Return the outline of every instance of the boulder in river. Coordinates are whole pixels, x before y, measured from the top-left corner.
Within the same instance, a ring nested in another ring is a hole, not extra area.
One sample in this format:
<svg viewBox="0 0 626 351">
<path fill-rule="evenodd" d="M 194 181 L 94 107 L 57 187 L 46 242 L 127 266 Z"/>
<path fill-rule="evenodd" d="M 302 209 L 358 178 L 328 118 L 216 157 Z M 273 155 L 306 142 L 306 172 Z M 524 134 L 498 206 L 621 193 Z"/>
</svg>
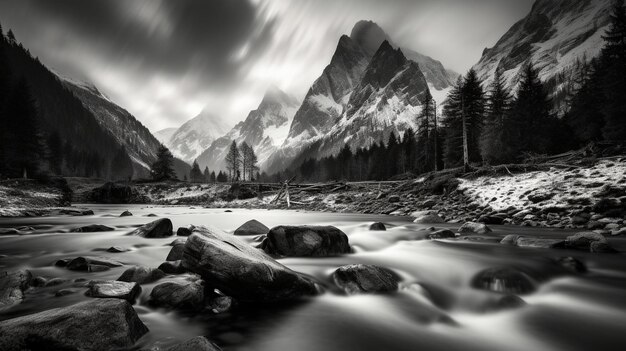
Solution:
<svg viewBox="0 0 626 351">
<path fill-rule="evenodd" d="M 181 274 L 186 272 L 187 271 L 182 265 L 182 261 L 180 260 L 176 260 L 178 261 L 167 261 L 162 263 L 158 268 L 160 270 L 167 274 Z"/>
<path fill-rule="evenodd" d="M 130 349 L 139 338 L 148 332 L 148 328 L 142 323 L 130 303 L 124 300 L 114 299 L 96 299 L 76 304 L 68 307 L 51 309 L 46 311 L 6 320 L 0 322 L 0 349 L 6 351 L 33 350 L 97 350 Z"/>
<path fill-rule="evenodd" d="M 531 248 L 561 248 L 565 246 L 565 241 L 561 239 L 540 238 L 532 237 L 526 237 L 518 235 L 513 234 L 509 234 L 504 237 L 500 242 L 502 244 L 511 245 L 520 247 Z"/>
<path fill-rule="evenodd" d="M 598 242 L 608 244 L 607 239 L 603 235 L 593 232 L 580 232 L 573 235 L 567 237 L 565 241 L 565 246 L 568 248 L 586 250 L 590 250 L 591 244 L 594 242 Z"/>
<path fill-rule="evenodd" d="M 144 284 L 151 283 L 158 280 L 162 278 L 166 275 L 164 272 L 157 268 L 146 267 L 142 266 L 136 266 L 125 270 L 122 275 L 116 280 L 126 282 L 135 282 L 140 284 Z"/>
<path fill-rule="evenodd" d="M 530 277 L 526 274 L 516 269 L 510 268 L 489 268 L 478 273 L 472 280 L 472 286 L 479 289 L 487 290 L 504 293 L 521 294 L 529 293 L 535 290 L 535 285 Z"/>
<path fill-rule="evenodd" d="M 380 222 L 375 222 L 370 225 L 369 228 L 370 231 L 386 231 L 386 227 L 385 227 L 384 223 Z"/>
<path fill-rule="evenodd" d="M 201 336 L 197 336 L 184 342 L 169 348 L 165 351 L 222 351 L 219 347 L 212 343 L 205 337 Z"/>
<path fill-rule="evenodd" d="M 397 290 L 399 280 L 396 274 L 388 269 L 379 266 L 358 264 L 339 267 L 332 275 L 334 281 L 336 285 L 348 294 L 371 293 L 379 293 L 392 292 Z"/>
<path fill-rule="evenodd" d="M 56 266 L 66 266 L 66 268 L 70 270 L 81 271 L 91 271 L 98 270 L 98 267 L 119 267 L 124 265 L 122 263 L 114 260 L 103 257 L 87 256 L 82 256 L 72 259 L 67 262 L 65 260 L 61 260 L 57 261 Z"/>
<path fill-rule="evenodd" d="M 116 229 L 115 228 L 103 225 L 97 224 L 91 224 L 93 225 L 89 225 L 75 228 L 70 231 L 73 232 L 83 232 L 87 233 L 92 232 L 100 232 L 113 231 Z"/>
<path fill-rule="evenodd" d="M 126 210 L 120 214 L 120 217 L 133 216 L 133 215 L 130 211 Z"/>
<path fill-rule="evenodd" d="M 459 228 L 458 232 L 462 234 L 468 234 L 472 233 L 477 234 L 485 234 L 493 231 L 485 224 L 483 223 L 470 222 L 466 222 Z"/>
<path fill-rule="evenodd" d="M 413 222 L 419 224 L 432 224 L 445 223 L 445 220 L 438 215 L 434 213 L 429 213 L 431 214 L 424 214 L 417 217 L 415 219 Z"/>
<path fill-rule="evenodd" d="M 576 273 L 583 273 L 587 271 L 587 269 L 584 263 L 577 259 L 573 257 L 569 256 L 565 257 L 561 257 L 557 259 L 556 258 L 556 263 L 567 270 Z"/>
<path fill-rule="evenodd" d="M 312 280 L 284 266 L 263 252 L 253 247 L 238 237 L 225 233 L 219 229 L 200 226 L 195 228 L 194 232 L 188 239 L 185 245 L 182 263 L 184 268 L 200 275 L 213 286 L 228 295 L 242 301 L 273 301 L 293 299 L 317 294 L 317 289 Z"/>
<path fill-rule="evenodd" d="M 187 236 L 191 235 L 191 234 L 193 230 L 193 225 L 191 225 L 187 227 L 179 227 L 177 230 L 177 236 L 187 237 Z"/>
<path fill-rule="evenodd" d="M 126 300 L 133 303 L 142 290 L 139 284 L 134 282 L 112 281 L 90 281 L 88 284 L 88 290 L 85 295 L 96 298 L 117 298 Z"/>
<path fill-rule="evenodd" d="M 24 291 L 28 288 L 33 277 L 30 271 L 24 270 L 10 273 L 8 272 L 0 272 L 0 309 L 8 307 L 23 300 L 24 296 Z"/>
<path fill-rule="evenodd" d="M 427 240 L 428 239 L 439 239 L 452 238 L 456 237 L 456 235 L 452 230 L 446 229 L 440 229 L 426 235 Z"/>
<path fill-rule="evenodd" d="M 183 256 L 184 246 L 185 248 L 185 243 L 178 243 L 174 245 L 173 245 L 166 259 L 166 261 L 173 261 L 182 260 Z"/>
<path fill-rule="evenodd" d="M 184 309 L 191 309 L 200 308 L 203 306 L 204 296 L 204 287 L 200 281 L 184 284 L 173 282 L 167 282 L 159 284 L 153 288 L 150 297 L 150 303 L 155 306 L 168 307 Z"/>
<path fill-rule="evenodd" d="M 172 231 L 173 227 L 171 220 L 167 218 L 162 218 L 146 224 L 127 234 L 132 235 L 139 236 L 147 238 L 161 238 L 168 237 L 173 235 Z"/>
<path fill-rule="evenodd" d="M 241 236 L 251 236 L 256 235 L 267 234 L 271 229 L 260 222 L 254 219 L 253 219 L 246 222 L 239 227 L 235 230 L 234 235 Z"/>
<path fill-rule="evenodd" d="M 337 228 L 333 226 L 278 226 L 271 229 L 267 235 L 266 239 L 263 243 L 262 247 L 265 252 L 272 255 L 278 255 L 290 257 L 318 257 L 335 256 L 352 252 L 351 251 L 347 235 Z"/>
</svg>

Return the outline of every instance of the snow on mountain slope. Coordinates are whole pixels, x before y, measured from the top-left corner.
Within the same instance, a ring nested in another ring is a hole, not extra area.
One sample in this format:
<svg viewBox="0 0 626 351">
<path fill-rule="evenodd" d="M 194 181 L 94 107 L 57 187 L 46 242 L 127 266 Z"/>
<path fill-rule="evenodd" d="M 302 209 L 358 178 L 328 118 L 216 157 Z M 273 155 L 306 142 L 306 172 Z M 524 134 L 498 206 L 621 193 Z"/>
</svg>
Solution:
<svg viewBox="0 0 626 351">
<path fill-rule="evenodd" d="M 222 122 L 220 118 L 209 111 L 203 110 L 195 117 L 191 119 L 178 128 L 174 134 L 170 138 L 166 145 L 170 150 L 174 156 L 178 157 L 191 164 L 200 154 L 210 146 L 213 141 L 225 134 L 228 130 L 228 126 Z"/>
<path fill-rule="evenodd" d="M 196 158 L 201 168 L 208 167 L 212 170 L 226 169 L 224 161 L 229 147 L 233 140 L 240 144 L 245 142 L 253 148 L 258 158 L 259 165 L 263 170 L 268 159 L 286 139 L 294 116 L 300 104 L 297 100 L 275 87 L 270 87 L 256 110 L 251 110 L 246 119 L 235 126 L 225 135 L 213 141 L 209 147 Z"/>
<path fill-rule="evenodd" d="M 491 83 L 496 70 L 500 70 L 506 80 L 509 87 L 514 88 L 518 82 L 518 73 L 521 67 L 529 60 L 540 70 L 540 76 L 543 81 L 557 80 L 559 74 L 572 68 L 577 60 L 589 60 L 597 56 L 603 46 L 602 36 L 608 26 L 611 0 L 537 0 L 527 16 L 512 26 L 499 40 L 494 47 L 485 49 L 480 60 L 474 67 L 480 77 L 486 85 Z"/>
<path fill-rule="evenodd" d="M 154 133 L 153 134 L 157 140 L 158 140 L 165 145 L 169 143 L 169 141 L 178 128 L 173 127 L 171 128 L 166 128 L 158 131 Z"/>
<path fill-rule="evenodd" d="M 417 129 L 417 117 L 421 111 L 421 102 L 429 86 L 417 63 L 406 58 L 401 49 L 394 49 L 389 42 L 384 41 L 371 59 L 361 81 L 351 94 L 345 112 L 326 135 L 318 139 L 316 143 L 303 154 L 297 157 L 301 161 L 308 157 L 321 157 L 338 153 L 346 144 L 352 148 L 367 147 L 388 137 L 391 132 L 399 134 L 409 128 Z"/>
</svg>

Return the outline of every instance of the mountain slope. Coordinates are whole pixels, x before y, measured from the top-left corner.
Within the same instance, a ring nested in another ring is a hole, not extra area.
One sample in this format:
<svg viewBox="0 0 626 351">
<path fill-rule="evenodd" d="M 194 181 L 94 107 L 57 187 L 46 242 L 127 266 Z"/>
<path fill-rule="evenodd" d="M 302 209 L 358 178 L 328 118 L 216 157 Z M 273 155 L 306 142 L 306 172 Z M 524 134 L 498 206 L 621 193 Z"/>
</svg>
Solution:
<svg viewBox="0 0 626 351">
<path fill-rule="evenodd" d="M 96 118 L 99 124 L 113 135 L 119 145 L 124 145 L 128 154 L 133 162 L 134 173 L 135 177 L 142 178 L 148 177 L 151 163 L 156 159 L 156 151 L 160 143 L 149 131 L 146 127 L 137 120 L 127 111 L 114 103 L 107 98 L 93 85 L 81 83 L 62 78 L 63 82 Z"/>
<path fill-rule="evenodd" d="M 226 169 L 224 161 L 230 145 L 233 140 L 240 144 L 245 142 L 252 147 L 257 155 L 260 167 L 264 168 L 268 159 L 284 141 L 287 136 L 295 112 L 300 105 L 297 100 L 275 87 L 271 87 L 266 93 L 257 109 L 250 111 L 246 119 L 235 126 L 225 135 L 212 142 L 209 148 L 199 155 L 197 160 L 201 168 L 208 167 L 212 170 Z"/>
<path fill-rule="evenodd" d="M 213 141 L 225 134 L 228 130 L 227 126 L 222 122 L 220 118 L 209 111 L 203 110 L 195 117 L 186 122 L 173 133 L 166 145 L 171 151 L 173 155 L 189 163 L 191 163 L 205 150 L 210 146 Z"/>
<path fill-rule="evenodd" d="M 154 137 L 162 143 L 167 144 L 171 138 L 171 136 L 175 133 L 178 128 L 171 127 L 173 128 L 166 128 L 153 133 Z"/>
<path fill-rule="evenodd" d="M 562 74 L 569 72 L 577 60 L 589 60 L 597 56 L 602 46 L 602 36 L 608 26 L 611 0 L 573 0 L 567 1 L 537 0 L 527 16 L 512 26 L 498 41 L 494 47 L 485 49 L 481 58 L 474 68 L 485 85 L 492 81 L 496 70 L 501 71 L 510 88 L 514 88 L 518 82 L 518 73 L 523 64 L 530 60 L 540 71 L 541 80 L 555 85 L 557 89 L 566 81 Z"/>
</svg>

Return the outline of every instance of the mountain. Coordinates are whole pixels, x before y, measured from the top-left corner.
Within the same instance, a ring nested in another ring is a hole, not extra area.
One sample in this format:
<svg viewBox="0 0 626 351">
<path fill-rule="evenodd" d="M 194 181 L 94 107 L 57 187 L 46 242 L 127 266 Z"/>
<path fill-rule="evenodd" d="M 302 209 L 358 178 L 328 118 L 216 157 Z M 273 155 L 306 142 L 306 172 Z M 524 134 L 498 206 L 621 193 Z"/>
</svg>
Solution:
<svg viewBox="0 0 626 351">
<path fill-rule="evenodd" d="M 265 167 L 267 161 L 283 142 L 287 136 L 294 114 L 300 105 L 298 100 L 292 97 L 275 87 L 270 87 L 267 91 L 257 109 L 250 111 L 246 119 L 235 126 L 225 135 L 213 141 L 209 147 L 196 158 L 202 169 L 207 166 L 212 170 L 226 169 L 224 161 L 229 147 L 233 140 L 240 144 L 245 142 L 255 150 L 261 168 Z"/>
<path fill-rule="evenodd" d="M 205 150 L 210 146 L 213 141 L 222 136 L 228 131 L 228 126 L 222 122 L 220 118 L 206 109 L 201 111 L 198 115 L 185 123 L 174 132 L 166 145 L 175 156 L 190 164 Z"/>
<path fill-rule="evenodd" d="M 97 89 L 94 85 L 82 82 L 78 82 L 65 78 L 60 78 L 64 84 L 82 103 L 96 118 L 97 122 L 114 137 L 119 145 L 124 145 L 128 154 L 133 162 L 134 176 L 144 178 L 149 176 L 150 165 L 156 158 L 156 151 L 159 143 L 152 135 L 149 130 L 133 117 L 129 112 L 112 102 Z"/>
<path fill-rule="evenodd" d="M 568 77 L 577 60 L 587 61 L 597 56 L 603 46 L 602 36 L 608 26 L 611 0 L 537 0 L 528 15 L 513 25 L 498 41 L 493 48 L 485 48 L 481 58 L 474 68 L 485 85 L 489 85 L 498 69 L 506 80 L 509 88 L 514 88 L 518 82 L 518 72 L 523 65 L 530 60 L 540 71 L 540 78 L 545 82 L 554 86 L 556 91 L 565 87 L 568 82 Z"/>
<path fill-rule="evenodd" d="M 109 132 L 115 139 L 118 145 L 124 146 L 133 164 L 134 178 L 150 178 L 150 165 L 156 160 L 156 152 L 161 142 L 155 138 L 145 126 L 126 110 L 116 104 L 98 90 L 96 86 L 90 83 L 82 82 L 59 76 L 59 78 L 63 83 L 82 103 L 85 108 L 91 112 L 101 127 Z M 178 177 L 182 179 L 184 174 L 188 174 L 190 167 L 179 160 L 175 160 L 174 167 Z"/>
<path fill-rule="evenodd" d="M 409 128 L 417 129 L 417 117 L 421 111 L 421 102 L 424 96 L 429 89 L 429 85 L 418 64 L 405 56 L 402 50 L 393 48 L 389 42 L 385 40 L 376 51 L 366 69 L 360 82 L 355 88 L 350 96 L 345 112 L 325 136 L 319 139 L 297 157 L 296 163 L 312 157 L 317 158 L 337 154 L 346 144 L 353 149 L 361 147 L 367 147 L 381 140 L 386 140 L 391 132 L 399 134 Z"/>
<path fill-rule="evenodd" d="M 440 62 L 411 50 L 398 48 L 375 22 L 361 21 L 354 26 L 350 36 L 342 36 L 328 66 L 310 88 L 302 105 L 296 113 L 287 138 L 279 150 L 270 157 L 264 170 L 271 173 L 285 169 L 297 158 L 321 156 L 336 152 L 342 145 L 342 138 L 353 147 L 366 147 L 375 139 L 388 135 L 392 129 L 403 130 L 412 123 L 419 110 L 419 102 L 415 100 L 428 88 L 438 102 L 442 102 L 458 75 L 445 69 Z M 383 49 L 378 58 L 379 49 Z"/>
<path fill-rule="evenodd" d="M 158 131 L 154 133 L 153 134 L 157 140 L 164 144 L 167 144 L 171 138 L 171 136 L 175 133 L 178 128 L 173 127 L 171 128 L 166 128 Z"/>
</svg>

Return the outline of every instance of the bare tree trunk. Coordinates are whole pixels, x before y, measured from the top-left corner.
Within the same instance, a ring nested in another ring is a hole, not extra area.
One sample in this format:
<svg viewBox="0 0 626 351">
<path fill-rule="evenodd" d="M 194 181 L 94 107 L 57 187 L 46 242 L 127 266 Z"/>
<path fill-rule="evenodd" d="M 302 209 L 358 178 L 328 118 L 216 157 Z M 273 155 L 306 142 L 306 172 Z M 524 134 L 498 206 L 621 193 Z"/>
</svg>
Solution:
<svg viewBox="0 0 626 351">
<path fill-rule="evenodd" d="M 466 173 L 469 169 L 469 161 L 468 146 L 467 129 L 465 111 L 464 98 L 462 95 L 462 110 L 463 142 L 463 149 L 464 165 L 463 163 L 464 170 Z"/>
</svg>

